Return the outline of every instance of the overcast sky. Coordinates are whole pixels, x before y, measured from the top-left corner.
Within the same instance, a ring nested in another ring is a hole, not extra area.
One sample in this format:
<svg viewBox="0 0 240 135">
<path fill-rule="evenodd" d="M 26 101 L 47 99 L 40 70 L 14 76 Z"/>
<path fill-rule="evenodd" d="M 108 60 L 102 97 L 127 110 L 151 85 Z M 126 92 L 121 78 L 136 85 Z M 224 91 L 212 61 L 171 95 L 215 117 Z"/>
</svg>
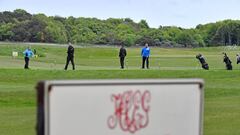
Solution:
<svg viewBox="0 0 240 135">
<path fill-rule="evenodd" d="M 0 0 L 0 11 L 12 11 L 19 8 L 23 9 L 31 13 L 43 13 L 49 16 L 59 15 L 65 17 L 71 16 L 78 17 L 95 17 L 100 19 L 115 18 L 132 18 L 135 22 L 139 22 L 141 19 L 145 19 L 151 27 L 157 28 L 161 25 L 166 26 L 178 26 L 187 28 L 194 27 L 199 24 L 203 24 L 211 22 L 214 22 L 226 19 L 240 19 L 240 0 Z"/>
</svg>

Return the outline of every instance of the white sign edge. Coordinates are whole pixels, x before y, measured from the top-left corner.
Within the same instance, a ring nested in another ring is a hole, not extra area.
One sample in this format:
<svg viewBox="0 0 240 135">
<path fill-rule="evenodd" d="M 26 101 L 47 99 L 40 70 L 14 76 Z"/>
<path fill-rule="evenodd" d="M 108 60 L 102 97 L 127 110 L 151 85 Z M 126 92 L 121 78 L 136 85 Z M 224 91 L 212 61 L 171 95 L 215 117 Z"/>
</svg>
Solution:
<svg viewBox="0 0 240 135">
<path fill-rule="evenodd" d="M 199 135 L 203 135 L 203 126 L 204 106 L 204 81 L 203 79 L 193 78 L 184 79 L 178 78 L 180 79 L 110 79 L 105 79 L 81 80 L 49 80 L 43 81 L 44 85 L 44 114 L 45 112 L 44 119 L 44 135 L 49 135 L 49 131 L 48 118 L 49 117 L 47 111 L 48 113 L 49 108 L 48 107 L 49 101 L 49 97 L 48 93 L 51 89 L 52 86 L 80 86 L 87 85 L 91 86 L 96 85 L 137 85 L 135 84 L 144 85 L 148 85 L 157 84 L 164 85 L 183 84 L 194 84 L 199 85 L 200 95 L 200 118 L 199 123 L 200 121 L 199 128 Z"/>
</svg>

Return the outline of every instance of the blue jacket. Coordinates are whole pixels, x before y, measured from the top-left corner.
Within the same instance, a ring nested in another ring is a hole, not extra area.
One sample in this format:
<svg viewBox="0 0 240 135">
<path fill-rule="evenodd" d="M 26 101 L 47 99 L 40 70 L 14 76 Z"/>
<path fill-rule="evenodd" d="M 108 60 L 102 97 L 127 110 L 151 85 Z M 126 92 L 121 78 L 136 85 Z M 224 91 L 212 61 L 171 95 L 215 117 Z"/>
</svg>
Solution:
<svg viewBox="0 0 240 135">
<path fill-rule="evenodd" d="M 150 48 L 148 47 L 144 47 L 143 49 L 142 47 L 142 52 L 141 53 L 142 57 L 149 57 L 150 55 Z"/>
<path fill-rule="evenodd" d="M 29 49 L 27 49 L 23 52 L 24 56 L 24 57 L 28 57 L 29 58 L 33 56 L 33 52 Z"/>
</svg>

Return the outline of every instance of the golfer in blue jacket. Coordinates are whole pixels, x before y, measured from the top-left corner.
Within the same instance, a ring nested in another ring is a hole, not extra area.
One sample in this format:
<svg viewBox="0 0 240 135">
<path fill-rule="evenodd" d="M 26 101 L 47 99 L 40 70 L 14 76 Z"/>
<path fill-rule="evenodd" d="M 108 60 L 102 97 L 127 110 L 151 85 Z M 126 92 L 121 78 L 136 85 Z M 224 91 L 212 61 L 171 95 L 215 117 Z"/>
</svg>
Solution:
<svg viewBox="0 0 240 135">
<path fill-rule="evenodd" d="M 148 43 L 146 43 L 144 48 L 142 48 L 141 57 L 142 55 L 142 69 L 146 68 L 145 67 L 145 63 L 146 61 L 146 66 L 149 70 L 149 63 L 150 49 L 148 45 Z"/>
<path fill-rule="evenodd" d="M 29 69 L 29 63 L 30 57 L 34 56 L 33 55 L 33 53 L 29 47 L 22 53 L 24 54 L 25 64 L 24 68 L 27 69 Z"/>
</svg>

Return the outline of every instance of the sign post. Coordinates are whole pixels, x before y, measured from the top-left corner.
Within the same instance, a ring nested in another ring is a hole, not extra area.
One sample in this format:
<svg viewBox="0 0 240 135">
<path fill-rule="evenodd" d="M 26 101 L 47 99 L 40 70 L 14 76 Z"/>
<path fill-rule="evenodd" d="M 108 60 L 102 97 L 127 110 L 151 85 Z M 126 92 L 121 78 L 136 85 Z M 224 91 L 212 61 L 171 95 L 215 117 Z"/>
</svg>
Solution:
<svg viewBox="0 0 240 135">
<path fill-rule="evenodd" d="M 204 99 L 203 82 L 201 79 L 160 80 L 147 79 L 145 80 L 92 80 L 70 81 L 48 81 L 40 82 L 37 86 L 38 109 L 37 112 L 37 134 L 40 135 L 96 135 L 177 135 L 202 135 L 203 113 L 203 103 Z"/>
</svg>

